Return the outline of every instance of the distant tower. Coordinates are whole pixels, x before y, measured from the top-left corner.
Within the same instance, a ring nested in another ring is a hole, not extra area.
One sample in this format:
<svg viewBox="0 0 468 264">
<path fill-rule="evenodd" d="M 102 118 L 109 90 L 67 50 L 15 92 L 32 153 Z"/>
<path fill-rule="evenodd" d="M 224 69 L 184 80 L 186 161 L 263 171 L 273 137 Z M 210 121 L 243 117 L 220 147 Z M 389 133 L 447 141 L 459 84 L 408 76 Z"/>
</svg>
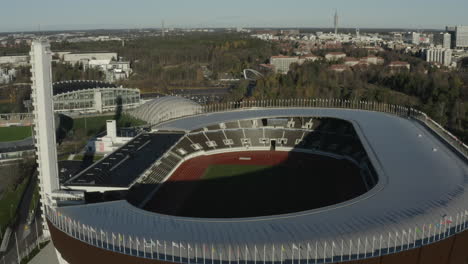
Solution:
<svg viewBox="0 0 468 264">
<path fill-rule="evenodd" d="M 34 109 L 34 117 L 35 141 L 37 152 L 37 158 L 40 190 L 41 194 L 41 204 L 44 232 L 46 236 L 50 235 L 48 229 L 45 213 L 46 207 L 54 204 L 52 197 L 53 192 L 59 189 L 59 183 L 56 144 L 56 135 L 54 113 L 53 107 L 52 76 L 51 66 L 52 54 L 50 50 L 50 43 L 43 39 L 33 41 L 30 54 L 32 69 L 32 94 L 31 98 Z"/>
<path fill-rule="evenodd" d="M 165 24 L 163 19 L 162 22 L 162 37 L 165 37 Z"/>
<path fill-rule="evenodd" d="M 358 28 L 356 28 L 356 38 L 360 38 L 360 29 Z"/>
<path fill-rule="evenodd" d="M 337 10 L 335 8 L 334 23 L 334 27 L 335 31 L 334 32 L 336 36 L 338 33 L 338 25 L 339 19 Z"/>
</svg>

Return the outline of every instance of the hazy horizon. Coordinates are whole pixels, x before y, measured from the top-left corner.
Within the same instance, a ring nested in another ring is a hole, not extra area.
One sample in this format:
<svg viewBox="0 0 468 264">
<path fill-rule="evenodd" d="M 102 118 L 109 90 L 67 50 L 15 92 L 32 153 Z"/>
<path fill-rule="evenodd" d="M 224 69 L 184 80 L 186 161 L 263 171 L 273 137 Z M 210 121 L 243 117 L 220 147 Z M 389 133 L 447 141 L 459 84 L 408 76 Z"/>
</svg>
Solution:
<svg viewBox="0 0 468 264">
<path fill-rule="evenodd" d="M 6 11 L 0 18 L 0 32 L 7 32 L 38 31 L 39 24 L 43 31 L 110 29 L 160 28 L 163 19 L 167 27 L 186 28 L 224 28 L 228 27 L 267 28 L 332 28 L 334 10 L 338 9 L 340 19 L 339 24 L 341 28 L 367 28 L 430 29 L 444 29 L 446 25 L 455 25 L 468 24 L 468 17 L 465 12 L 468 8 L 468 0 L 449 0 L 445 1 L 427 0 L 415 0 L 411 1 L 397 0 L 390 1 L 362 0 L 357 1 L 341 0 L 333 0 L 322 2 L 311 0 L 298 0 L 287 2 L 276 0 L 263 0 L 253 1 L 239 0 L 235 2 L 208 0 L 193 1 L 189 0 L 174 0 L 165 2 L 145 0 L 128 1 L 120 0 L 104 0 L 98 1 L 84 0 L 77 2 L 58 0 L 45 0 L 41 1 L 26 0 L 3 2 L 2 9 Z"/>
</svg>

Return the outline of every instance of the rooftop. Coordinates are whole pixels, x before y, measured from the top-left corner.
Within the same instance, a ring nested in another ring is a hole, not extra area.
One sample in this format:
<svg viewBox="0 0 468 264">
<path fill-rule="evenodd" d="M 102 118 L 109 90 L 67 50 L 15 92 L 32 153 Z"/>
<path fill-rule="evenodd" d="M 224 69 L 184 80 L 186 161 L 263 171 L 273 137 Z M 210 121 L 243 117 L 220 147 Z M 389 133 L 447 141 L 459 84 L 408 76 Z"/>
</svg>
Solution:
<svg viewBox="0 0 468 264">
<path fill-rule="evenodd" d="M 160 133 L 149 133 L 141 134 L 114 152 L 110 154 L 93 165 L 70 179 L 63 184 L 66 186 L 79 186 L 114 187 L 128 187 L 146 170 L 155 162 L 174 144 L 183 136 L 183 133 L 170 132 L 166 133 L 162 132 Z"/>
<path fill-rule="evenodd" d="M 55 95 L 82 90 L 96 88 L 117 88 L 117 85 L 100 81 L 92 80 L 76 80 L 71 81 L 67 81 L 59 82 L 53 84 L 53 94 Z"/>
<path fill-rule="evenodd" d="M 124 201 L 62 207 L 58 209 L 61 213 L 86 225 L 109 232 L 122 232 L 127 235 L 170 241 L 183 241 L 191 244 L 212 243 L 218 246 L 248 244 L 252 253 L 254 243 L 279 244 L 284 243 L 289 247 L 293 241 L 304 243 L 311 239 L 338 243 L 337 237 L 346 240 L 377 236 L 405 228 L 411 228 L 438 223 L 443 215 L 455 216 L 459 212 L 466 209 L 468 169 L 464 159 L 452 151 L 449 145 L 439 140 L 437 135 L 420 123 L 412 119 L 371 111 L 328 108 L 284 108 L 280 109 L 263 109 L 243 110 L 208 114 L 182 118 L 158 125 L 158 129 L 177 128 L 183 130 L 192 130 L 214 124 L 236 120 L 284 116 L 324 116 L 351 120 L 367 152 L 379 175 L 379 184 L 367 193 L 351 201 L 320 209 L 289 214 L 265 217 L 232 219 L 213 219 L 173 217 L 141 210 Z"/>
</svg>

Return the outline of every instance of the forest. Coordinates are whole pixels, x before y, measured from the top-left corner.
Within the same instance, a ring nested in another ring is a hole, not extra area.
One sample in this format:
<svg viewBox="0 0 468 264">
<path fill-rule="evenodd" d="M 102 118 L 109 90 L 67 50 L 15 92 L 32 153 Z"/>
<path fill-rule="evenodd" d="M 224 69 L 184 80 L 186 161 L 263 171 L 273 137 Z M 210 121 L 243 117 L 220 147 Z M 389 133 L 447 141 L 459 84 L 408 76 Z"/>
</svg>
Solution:
<svg viewBox="0 0 468 264">
<path fill-rule="evenodd" d="M 131 87 L 138 87 L 144 91 L 153 92 L 161 91 L 172 87 L 183 88 L 197 87 L 210 85 L 209 80 L 216 80 L 220 73 L 229 73 L 234 76 L 239 77 L 243 69 L 268 61 L 269 57 L 278 52 L 276 45 L 258 39 L 254 39 L 244 34 L 228 33 L 211 34 L 207 33 L 189 33 L 184 35 L 169 35 L 164 38 L 156 37 L 147 37 L 121 42 L 115 41 L 103 42 L 71 43 L 65 42 L 52 44 L 52 50 L 57 51 L 111 51 L 116 52 L 126 60 L 130 61 L 134 74 L 121 84 Z"/>
<path fill-rule="evenodd" d="M 384 65 L 379 66 L 359 67 L 342 72 L 329 71 L 330 63 L 322 60 L 314 62 L 305 63 L 301 65 L 293 64 L 288 74 L 284 75 L 271 73 L 257 82 L 251 99 L 284 98 L 338 98 L 342 99 L 375 101 L 410 106 L 425 112 L 435 120 L 448 128 L 467 143 L 468 139 L 467 105 L 468 97 L 468 72 L 461 70 L 452 71 L 435 67 L 418 58 L 390 51 L 386 51 L 376 55 L 386 58 L 387 62 L 391 60 L 402 60 L 410 62 L 411 70 L 392 71 Z M 231 93 L 230 100 L 240 100 L 245 98 L 249 84 L 248 82 L 241 82 Z"/>
<path fill-rule="evenodd" d="M 311 97 L 354 99 L 384 102 L 412 106 L 425 112 L 452 131 L 466 142 L 468 141 L 467 103 L 468 99 L 468 59 L 463 60 L 459 69 L 453 70 L 434 67 L 418 57 L 418 54 L 408 54 L 388 50 L 375 54 L 385 59 L 386 63 L 396 60 L 406 61 L 411 64 L 411 70 L 394 72 L 383 66 L 360 67 L 340 73 L 329 71 L 330 62 L 322 61 L 293 66 L 287 75 L 268 74 L 256 83 L 250 99 Z M 72 43 L 66 42 L 52 43 L 52 51 L 111 51 L 116 52 L 125 59 L 130 61 L 134 72 L 131 78 L 120 83 L 125 86 L 139 88 L 145 92 L 163 92 L 173 88 L 186 88 L 208 86 L 222 73 L 229 73 L 238 78 L 243 68 L 254 68 L 261 63 L 267 63 L 270 56 L 280 53 L 279 44 L 251 38 L 246 35 L 233 33 L 229 34 L 223 33 L 212 34 L 206 33 L 194 33 L 192 34 L 142 38 L 121 42 L 117 41 Z M 105 78 L 100 72 L 92 70 L 83 70 L 82 65 L 67 65 L 54 61 L 53 68 L 54 81 L 77 79 L 101 79 Z M 240 81 L 225 100 L 246 100 L 247 90 L 253 85 L 246 81 Z M 368 51 L 345 44 L 342 50 L 350 56 L 357 57 L 368 56 Z M 29 78 L 27 69 L 21 69 L 18 79 L 25 80 Z M 20 51 L 25 47 L 19 47 L 18 50 L 0 50 L 0 54 L 7 52 Z M 333 50 L 322 50 L 315 53 L 321 55 Z M 13 95 L 17 90 L 11 90 Z"/>
</svg>

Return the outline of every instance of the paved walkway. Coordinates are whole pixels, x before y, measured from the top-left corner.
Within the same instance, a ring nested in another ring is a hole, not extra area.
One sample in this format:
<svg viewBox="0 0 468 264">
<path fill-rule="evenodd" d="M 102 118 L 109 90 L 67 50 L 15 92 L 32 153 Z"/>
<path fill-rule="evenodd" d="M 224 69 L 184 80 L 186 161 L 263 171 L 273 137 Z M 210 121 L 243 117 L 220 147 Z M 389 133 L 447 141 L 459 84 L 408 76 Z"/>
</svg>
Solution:
<svg viewBox="0 0 468 264">
<path fill-rule="evenodd" d="M 52 243 L 49 243 L 46 247 L 39 252 L 29 263 L 30 264 L 59 264 L 55 251 L 54 247 Z"/>
</svg>

